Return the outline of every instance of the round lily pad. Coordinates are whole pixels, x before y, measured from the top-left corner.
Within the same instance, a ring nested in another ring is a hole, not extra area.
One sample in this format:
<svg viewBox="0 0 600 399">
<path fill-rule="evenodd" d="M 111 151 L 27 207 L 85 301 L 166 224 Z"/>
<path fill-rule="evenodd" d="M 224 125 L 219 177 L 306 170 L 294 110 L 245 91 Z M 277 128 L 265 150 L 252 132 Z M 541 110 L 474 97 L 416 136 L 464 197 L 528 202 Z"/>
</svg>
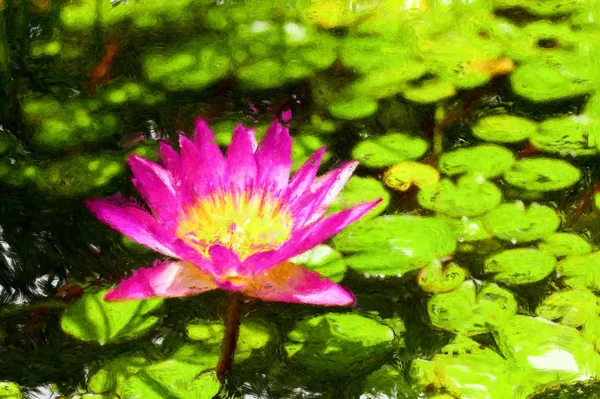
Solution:
<svg viewBox="0 0 600 399">
<path fill-rule="evenodd" d="M 598 313 L 597 297 L 590 290 L 576 289 L 572 289 L 556 292 L 546 298 L 536 309 L 536 314 L 549 320 L 554 321 L 558 321 L 562 324 L 573 327 L 579 327 L 586 323 L 590 318 L 597 317 Z"/>
<path fill-rule="evenodd" d="M 428 142 L 420 138 L 402 133 L 390 133 L 385 135 L 365 140 L 359 143 L 352 151 L 353 158 L 359 161 L 364 165 L 370 168 L 382 168 L 396 164 L 404 161 L 416 159 L 424 155 L 428 148 Z"/>
<path fill-rule="evenodd" d="M 559 275 L 563 278 L 566 285 L 573 288 L 590 289 L 596 291 L 600 291 L 600 250 L 586 255 L 576 255 L 568 256 L 558 263 L 557 268 Z"/>
<path fill-rule="evenodd" d="M 417 279 L 420 286 L 425 292 L 438 293 L 452 291 L 462 284 L 467 274 L 466 270 L 462 268 L 457 264 L 453 262 L 443 266 L 440 261 L 434 261 L 420 271 Z"/>
<path fill-rule="evenodd" d="M 590 155 L 597 153 L 597 149 L 592 146 L 591 149 L 588 142 L 589 126 L 594 120 L 584 115 L 577 116 L 569 116 L 557 118 L 553 118 L 546 120 L 539 125 L 539 129 L 533 134 L 529 138 L 532 145 L 536 148 L 547 152 L 573 156 Z"/>
<path fill-rule="evenodd" d="M 329 313 L 324 315 L 316 316 L 300 321 L 288 335 L 288 340 L 284 347 L 290 361 L 310 369 L 338 374 L 344 374 L 351 370 L 360 369 L 369 364 L 378 360 L 394 348 L 394 331 L 386 325 L 374 319 L 351 313 L 341 314 Z"/>
<path fill-rule="evenodd" d="M 450 83 L 438 78 L 427 79 L 416 85 L 407 84 L 404 88 L 402 93 L 405 98 L 410 101 L 423 104 L 428 104 L 435 103 L 447 98 L 454 96 L 456 93 L 456 88 Z"/>
<path fill-rule="evenodd" d="M 303 165 L 307 158 L 311 156 L 317 150 L 325 145 L 321 138 L 316 135 L 303 134 L 295 136 L 292 145 L 292 166 L 291 170 L 295 171 Z M 327 151 L 322 158 L 322 163 L 327 162 L 332 155 Z"/>
<path fill-rule="evenodd" d="M 490 232 L 500 239 L 516 243 L 529 242 L 544 238 L 550 235 L 556 231 L 560 224 L 560 218 L 552 208 L 534 203 L 527 208 L 522 202 L 515 202 L 502 204 L 484 216 L 484 221 L 485 225 Z"/>
<path fill-rule="evenodd" d="M 380 198 L 383 200 L 360 219 L 363 220 L 374 217 L 382 213 L 388 207 L 390 200 L 390 194 L 385 188 L 383 184 L 375 178 L 369 177 L 352 176 L 347 182 L 339 196 L 333 202 L 328 210 L 328 213 L 335 213 L 363 203 L 375 201 Z"/>
<path fill-rule="evenodd" d="M 323 276 L 337 282 L 341 281 L 347 268 L 344 260 L 341 254 L 329 246 L 325 245 L 318 245 L 312 249 L 289 260 L 296 264 L 304 266 L 311 270 L 314 270 Z"/>
<path fill-rule="evenodd" d="M 407 272 L 425 266 L 434 260 L 442 258 L 453 253 L 456 247 L 456 238 L 452 228 L 446 221 L 436 218 L 423 217 L 404 215 L 387 215 L 351 225 L 333 239 L 334 248 L 348 254 L 345 258 L 348 265 L 358 271 L 368 275 L 401 276 Z"/>
<path fill-rule="evenodd" d="M 557 256 L 584 255 L 592 252 L 592 246 L 583 238 L 577 234 L 567 233 L 555 233 L 544 238 L 538 245 L 539 248 L 550 252 Z"/>
<path fill-rule="evenodd" d="M 595 88 L 594 81 L 591 77 L 589 65 L 589 60 L 584 57 L 572 54 L 561 56 L 555 56 L 534 60 L 518 67 L 510 76 L 512 87 L 516 94 L 520 96 L 535 102 L 546 102 L 564 99 L 589 93 Z"/>
<path fill-rule="evenodd" d="M 463 148 L 447 152 L 441 155 L 438 165 L 441 173 L 452 176 L 465 173 L 476 174 L 480 174 L 487 178 L 493 178 L 499 176 L 509 169 L 515 163 L 515 156 L 511 151 L 504 147 L 492 144 L 485 144 L 467 148 Z"/>
<path fill-rule="evenodd" d="M 108 290 L 102 290 L 88 293 L 70 305 L 61 317 L 61 327 L 66 333 L 83 341 L 94 341 L 101 344 L 135 338 L 145 333 L 159 322 L 159 317 L 152 314 L 162 305 L 163 299 L 155 298 L 147 300 L 135 300 L 119 302 L 108 302 L 103 299 Z"/>
<path fill-rule="evenodd" d="M 535 133 L 537 127 L 536 123 L 528 119 L 511 115 L 492 115 L 479 119 L 472 129 L 473 135 L 478 138 L 485 141 L 503 143 L 515 143 L 525 140 Z"/>
<path fill-rule="evenodd" d="M 460 217 L 465 216 L 469 217 L 483 214 L 498 206 L 502 200 L 502 195 L 501 190 L 492 183 L 488 182 L 481 176 L 474 176 L 468 175 L 460 178 L 455 185 L 450 179 L 444 179 L 437 183 L 425 186 L 418 192 L 418 201 L 421 206 L 428 209 L 454 217 Z"/>
<path fill-rule="evenodd" d="M 21 389 L 19 385 L 13 382 L 7 381 L 0 381 L 0 398 L 5 399 L 20 399 L 25 398 L 21 391 Z"/>
<path fill-rule="evenodd" d="M 469 217 L 463 216 L 463 217 L 456 219 L 448 217 L 444 217 L 446 221 L 451 224 L 455 231 L 458 242 L 468 242 L 488 239 L 494 236 L 487 229 L 482 219 L 477 217 Z"/>
<path fill-rule="evenodd" d="M 553 271 L 556 264 L 556 259 L 552 253 L 542 250 L 530 248 L 518 248 L 504 251 L 494 255 L 486 259 L 484 267 L 485 273 L 494 273 L 494 280 L 508 284 L 526 284 L 536 282 L 545 278 Z"/>
<path fill-rule="evenodd" d="M 528 158 L 517 161 L 511 169 L 504 173 L 504 177 L 507 182 L 519 188 L 527 190 L 543 192 L 560 190 L 574 185 L 581 177 L 581 172 L 569 163 L 563 160 L 547 158 Z"/>
<path fill-rule="evenodd" d="M 423 187 L 427 185 L 437 183 L 440 178 L 439 172 L 431 166 L 426 164 L 410 161 L 404 161 L 406 162 L 401 162 L 391 167 L 384 173 L 383 178 L 384 183 L 389 187 L 398 191 L 406 191 L 414 185 L 418 187 Z"/>
<path fill-rule="evenodd" d="M 330 113 L 335 117 L 340 119 L 353 120 L 361 119 L 371 115 L 377 111 L 378 105 L 377 101 L 365 98 L 358 98 L 354 99 L 346 100 L 331 104 L 328 108 Z"/>
<path fill-rule="evenodd" d="M 487 284 L 477 293 L 476 286 L 472 280 L 468 280 L 451 292 L 437 294 L 430 298 L 428 305 L 428 311 L 431 322 L 436 327 L 468 336 L 484 333 L 489 331 L 492 325 L 499 324 L 516 314 L 517 306 L 516 300 L 510 292 L 493 284 Z"/>
</svg>

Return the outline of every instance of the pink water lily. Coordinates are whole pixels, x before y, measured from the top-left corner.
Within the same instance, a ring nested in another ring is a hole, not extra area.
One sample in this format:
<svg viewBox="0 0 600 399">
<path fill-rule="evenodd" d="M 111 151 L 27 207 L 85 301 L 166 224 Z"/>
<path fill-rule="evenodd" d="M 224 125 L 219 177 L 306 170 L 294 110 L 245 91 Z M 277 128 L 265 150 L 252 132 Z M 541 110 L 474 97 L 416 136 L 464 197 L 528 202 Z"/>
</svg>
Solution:
<svg viewBox="0 0 600 399">
<path fill-rule="evenodd" d="M 180 153 L 165 143 L 160 143 L 159 155 L 163 166 L 135 155 L 128 158 L 133 174 L 133 183 L 147 204 L 151 213 L 133 201 L 124 201 L 120 197 L 87 200 L 86 205 L 100 220 L 133 240 L 170 258 L 136 271 L 105 296 L 105 300 L 124 300 L 154 297 L 180 297 L 199 294 L 217 288 L 240 293 L 267 301 L 302 303 L 331 306 L 354 304 L 354 296 L 347 290 L 317 273 L 290 262 L 292 258 L 327 240 L 361 217 L 380 201 L 367 203 L 324 217 L 325 213 L 357 166 L 357 162 L 349 162 L 317 179 L 317 169 L 326 149 L 317 150 L 290 179 L 292 139 L 288 128 L 274 121 L 258 146 L 252 130 L 239 125 L 235 129 L 226 156 L 221 152 L 207 123 L 197 118 L 194 140 L 181 135 L 179 139 Z"/>
</svg>

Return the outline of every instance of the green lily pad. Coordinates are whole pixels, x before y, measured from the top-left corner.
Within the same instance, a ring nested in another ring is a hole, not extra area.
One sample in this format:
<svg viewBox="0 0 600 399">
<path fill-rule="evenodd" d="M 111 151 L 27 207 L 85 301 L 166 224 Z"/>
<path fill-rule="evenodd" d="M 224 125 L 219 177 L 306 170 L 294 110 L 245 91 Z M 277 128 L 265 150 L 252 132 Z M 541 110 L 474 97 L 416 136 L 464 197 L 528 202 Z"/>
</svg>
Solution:
<svg viewBox="0 0 600 399">
<path fill-rule="evenodd" d="M 472 218 L 464 216 L 456 220 L 445 216 L 444 220 L 451 224 L 455 231 L 458 242 L 467 242 L 485 240 L 494 237 L 487 229 L 482 219 L 480 218 Z"/>
<path fill-rule="evenodd" d="M 547 17 L 557 15 L 568 14 L 585 6 L 585 1 L 577 0 L 547 0 L 542 2 L 534 0 L 493 0 L 492 2 L 495 8 L 514 8 L 518 7 L 523 8 L 532 13 L 541 16 Z"/>
<path fill-rule="evenodd" d="M 392 366 L 388 365 L 385 365 L 365 378 L 361 399 L 376 399 L 384 397 L 392 398 L 393 397 L 412 397 L 416 394 L 411 388 L 402 373 Z"/>
<path fill-rule="evenodd" d="M 453 84 L 438 78 L 424 80 L 415 85 L 411 84 L 405 84 L 402 94 L 407 100 L 422 104 L 428 104 L 435 103 L 448 98 L 453 97 L 456 93 L 456 89 Z"/>
<path fill-rule="evenodd" d="M 150 365 L 147 359 L 141 356 L 129 355 L 122 355 L 106 363 L 88 379 L 88 388 L 91 392 L 99 394 L 113 392 L 126 381 L 128 377 L 137 373 L 144 368 Z"/>
<path fill-rule="evenodd" d="M 420 359 L 413 361 L 410 371 L 410 375 L 414 385 L 422 391 L 431 386 L 448 392 L 456 396 L 446 395 L 448 399 L 453 398 L 480 398 L 497 399 L 514 398 L 525 399 L 525 396 L 520 395 L 515 389 L 511 380 L 517 370 L 512 369 L 511 364 L 494 351 L 488 348 L 480 349 L 477 343 L 459 335 L 448 346 L 443 349 L 441 354 L 436 354 L 431 361 Z M 455 347 L 465 347 L 468 345 L 468 350 L 453 353 Z M 471 341 L 467 344 L 458 341 Z M 439 398 L 446 397 L 439 394 Z"/>
<path fill-rule="evenodd" d="M 217 379 L 213 371 L 205 371 L 201 366 L 186 363 L 174 360 L 167 360 L 162 362 L 152 365 L 141 372 L 129 378 L 125 383 L 121 397 L 124 399 L 134 399 L 142 397 L 146 399 L 162 399 L 166 398 L 181 399 L 187 399 L 191 398 L 200 399 L 211 399 L 219 392 L 221 385 Z"/>
<path fill-rule="evenodd" d="M 235 358 L 236 361 L 243 361 L 249 358 L 255 352 L 260 352 L 269 342 L 272 338 L 272 332 L 265 322 L 249 318 L 251 319 L 245 319 L 240 328 L 238 343 L 236 347 Z M 223 323 L 204 320 L 200 320 L 187 325 L 186 329 L 188 337 L 195 341 L 199 341 L 198 348 L 209 354 L 218 354 L 220 350 L 220 346 L 225 330 Z"/>
<path fill-rule="evenodd" d="M 333 245 L 337 250 L 348 254 L 345 258 L 348 265 L 360 272 L 370 275 L 399 276 L 411 271 L 425 266 L 435 259 L 440 259 L 453 253 L 456 248 L 456 238 L 450 225 L 443 220 L 435 218 L 401 215 L 390 215 L 379 217 L 352 225 L 333 238 Z"/>
<path fill-rule="evenodd" d="M 557 266 L 557 270 L 560 276 L 563 277 L 566 285 L 573 288 L 588 289 L 596 291 L 600 291 L 600 250 L 586 255 L 576 255 L 568 256 L 559 262 Z"/>
<path fill-rule="evenodd" d="M 88 293 L 69 306 L 61 318 L 61 328 L 68 334 L 83 341 L 93 341 L 103 344 L 118 341 L 137 338 L 155 326 L 160 318 L 151 313 L 162 305 L 163 300 L 159 298 L 144 300 L 137 300 L 118 302 L 107 302 L 102 299 L 108 290 Z"/>
<path fill-rule="evenodd" d="M 292 147 L 292 171 L 296 171 L 314 152 L 325 145 L 321 138 L 315 135 L 302 134 L 302 135 L 294 136 Z M 322 161 L 323 164 L 330 159 L 331 155 L 329 152 L 325 152 Z"/>
<path fill-rule="evenodd" d="M 504 173 L 505 180 L 512 185 L 522 189 L 541 192 L 554 191 L 567 188 L 575 184 L 581 177 L 581 172 L 569 163 L 563 160 L 547 158 L 528 158 L 517 161 L 511 169 Z"/>
<path fill-rule="evenodd" d="M 363 203 L 374 201 L 381 198 L 381 202 L 362 217 L 361 220 L 370 219 L 382 213 L 388 206 L 391 198 L 390 194 L 379 180 L 369 177 L 352 176 L 347 182 L 339 196 L 333 202 L 328 210 L 328 213 L 336 213 Z"/>
<path fill-rule="evenodd" d="M 537 392 L 548 387 L 588 380 L 595 378 L 598 374 L 600 363 L 600 356 L 595 351 L 593 346 L 589 343 L 573 328 L 550 322 L 543 318 L 536 318 L 518 315 L 496 326 L 495 337 L 496 342 L 504 357 L 512 361 L 527 374 L 528 381 L 522 381 L 532 386 Z"/>
<path fill-rule="evenodd" d="M 484 222 L 487 229 L 499 239 L 516 243 L 530 242 L 547 237 L 556 231 L 560 224 L 560 218 L 552 208 L 534 203 L 527 208 L 522 202 L 514 202 L 502 204 L 484 216 Z"/>
<path fill-rule="evenodd" d="M 15 383 L 7 381 L 0 381 L 0 398 L 5 399 L 20 399 L 24 398 L 19 385 Z"/>
<path fill-rule="evenodd" d="M 300 321 L 288 335 L 288 340 L 285 347 L 289 360 L 295 364 L 299 364 L 307 368 L 337 374 L 346 374 L 351 370 L 363 368 L 367 364 L 373 364 L 394 349 L 395 334 L 391 328 L 374 319 L 350 313 L 344 314 L 329 313 L 324 315 L 316 316 Z"/>
<path fill-rule="evenodd" d="M 389 187 L 398 191 L 408 191 L 413 185 L 420 188 L 428 185 L 437 183 L 440 178 L 439 172 L 433 167 L 429 165 L 417 162 L 409 161 L 404 161 L 391 167 L 384 173 L 383 178 L 384 183 Z"/>
<path fill-rule="evenodd" d="M 484 269 L 485 273 L 494 273 L 494 280 L 508 284 L 526 284 L 536 282 L 541 280 L 548 276 L 554 269 L 556 265 L 556 259 L 552 253 L 546 251 L 530 248 L 518 248 L 503 251 L 486 259 Z"/>
<path fill-rule="evenodd" d="M 584 338 L 594 346 L 597 352 L 600 351 L 600 317 L 595 316 L 588 319 L 584 325 L 582 331 Z"/>
<path fill-rule="evenodd" d="M 431 322 L 435 327 L 469 336 L 488 332 L 493 325 L 500 324 L 504 322 L 515 314 L 517 309 L 516 301 L 510 292 L 493 284 L 485 284 L 478 294 L 473 280 L 467 280 L 455 290 L 450 292 L 437 294 L 430 298 L 428 305 L 428 311 Z"/>
<path fill-rule="evenodd" d="M 545 298 L 543 302 L 536 308 L 536 314 L 549 320 L 559 322 L 564 325 L 575 327 L 580 327 L 593 317 L 597 317 L 599 310 L 596 297 L 590 290 L 574 289 L 556 292 Z"/>
<path fill-rule="evenodd" d="M 586 240 L 577 234 L 567 233 L 555 233 L 544 238 L 538 245 L 539 248 L 550 252 L 556 256 L 583 255 L 592 252 L 592 247 Z"/>
<path fill-rule="evenodd" d="M 485 141 L 503 143 L 515 143 L 523 141 L 527 139 L 537 131 L 537 124 L 528 119 L 511 115 L 492 115 L 479 119 L 476 124 L 472 129 L 474 136 Z"/>
<path fill-rule="evenodd" d="M 390 133 L 383 136 L 376 137 L 362 141 L 352 150 L 352 157 L 360 162 L 364 165 L 370 168 L 384 168 L 404 161 L 417 159 L 424 155 L 428 148 L 428 142 L 420 138 L 401 133 Z"/>
<path fill-rule="evenodd" d="M 304 266 L 311 270 L 317 271 L 323 276 L 328 278 L 333 281 L 338 282 L 342 280 L 347 269 L 346 264 L 341 254 L 329 246 L 325 245 L 318 245 L 312 249 L 289 260 L 296 264 Z"/>
<path fill-rule="evenodd" d="M 530 142 L 534 147 L 543 151 L 565 155 L 579 156 L 592 155 L 598 153 L 595 147 L 590 148 L 588 141 L 589 125 L 595 121 L 583 115 L 547 119 L 541 123 L 538 130 L 530 136 Z"/>
<path fill-rule="evenodd" d="M 463 148 L 447 152 L 441 155 L 438 165 L 441 173 L 452 176 L 465 173 L 476 174 L 480 174 L 487 178 L 493 178 L 503 174 L 506 171 L 515 163 L 515 155 L 507 148 L 491 144 L 485 144 L 467 148 Z"/>
<path fill-rule="evenodd" d="M 332 116 L 340 119 L 351 120 L 355 120 L 364 118 L 373 114 L 377 111 L 378 107 L 377 101 L 365 98 L 357 98 L 355 99 L 345 100 L 329 105 L 328 109 Z"/>
<path fill-rule="evenodd" d="M 425 292 L 438 293 L 452 291 L 461 285 L 465 279 L 467 274 L 466 270 L 462 268 L 457 264 L 453 262 L 447 265 L 442 265 L 440 261 L 435 261 L 425 267 L 420 271 L 417 279 L 420 286 Z"/>
<path fill-rule="evenodd" d="M 589 66 L 589 60 L 570 54 L 569 55 L 548 57 L 534 60 L 518 67 L 510 76 L 512 87 L 515 93 L 520 96 L 535 102 L 546 102 L 565 99 L 589 93 L 595 88 Z"/>
<path fill-rule="evenodd" d="M 483 214 L 497 207 L 502 202 L 502 193 L 498 187 L 492 183 L 487 181 L 481 176 L 477 176 L 467 175 L 460 178 L 455 185 L 450 179 L 443 179 L 437 183 L 424 186 L 418 193 L 418 201 L 421 206 L 428 209 L 454 217 L 460 217 L 464 216 L 471 217 Z"/>
</svg>

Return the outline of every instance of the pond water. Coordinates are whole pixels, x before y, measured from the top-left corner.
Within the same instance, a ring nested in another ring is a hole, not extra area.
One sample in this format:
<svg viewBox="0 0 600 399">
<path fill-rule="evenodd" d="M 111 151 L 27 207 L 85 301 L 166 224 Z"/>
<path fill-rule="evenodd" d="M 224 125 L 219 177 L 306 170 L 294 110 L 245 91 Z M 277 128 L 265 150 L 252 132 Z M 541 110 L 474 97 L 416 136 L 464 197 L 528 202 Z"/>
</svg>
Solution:
<svg viewBox="0 0 600 399">
<path fill-rule="evenodd" d="M 594 0 L 217 0 L 0 0 L 0 399 L 33 398 L 290 398 L 374 399 L 393 398 L 600 398 L 600 168 L 600 67 L 600 9 Z M 251 134 L 238 124 L 254 130 L 259 148 L 252 143 Z M 356 206 L 354 213 L 322 219 Z"/>
</svg>

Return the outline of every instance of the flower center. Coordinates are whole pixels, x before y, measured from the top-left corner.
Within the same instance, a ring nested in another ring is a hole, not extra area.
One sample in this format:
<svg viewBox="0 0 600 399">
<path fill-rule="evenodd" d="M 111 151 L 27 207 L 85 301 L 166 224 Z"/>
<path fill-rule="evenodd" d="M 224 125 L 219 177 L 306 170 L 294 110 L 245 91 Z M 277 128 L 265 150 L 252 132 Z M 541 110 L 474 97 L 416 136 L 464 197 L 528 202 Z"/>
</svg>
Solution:
<svg viewBox="0 0 600 399">
<path fill-rule="evenodd" d="M 293 221 L 290 211 L 284 203 L 278 198 L 273 198 L 270 194 L 262 192 L 216 192 L 208 196 L 202 198 L 193 205 L 187 208 L 179 223 L 176 234 L 187 243 L 208 257 L 208 251 L 211 246 L 219 244 L 231 249 L 243 260 L 255 253 L 262 252 L 279 248 L 289 237 L 292 229 Z"/>
</svg>

